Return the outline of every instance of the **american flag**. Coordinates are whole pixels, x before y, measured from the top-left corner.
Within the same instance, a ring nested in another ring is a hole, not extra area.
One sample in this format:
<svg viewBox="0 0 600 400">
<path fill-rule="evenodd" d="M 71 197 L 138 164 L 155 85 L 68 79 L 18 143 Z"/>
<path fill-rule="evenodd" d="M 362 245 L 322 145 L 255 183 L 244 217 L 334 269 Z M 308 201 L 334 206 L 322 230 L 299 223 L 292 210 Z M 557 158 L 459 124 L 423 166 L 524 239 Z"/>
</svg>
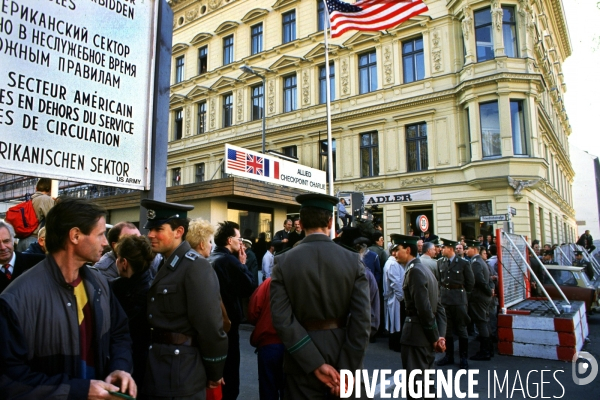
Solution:
<svg viewBox="0 0 600 400">
<path fill-rule="evenodd" d="M 246 172 L 246 153 L 232 149 L 228 149 L 227 156 L 227 164 L 228 168 L 239 171 Z"/>
<path fill-rule="evenodd" d="M 349 4 L 338 0 L 326 0 L 327 7 L 330 15 L 331 35 L 332 38 L 338 37 L 348 30 L 373 31 L 378 31 L 391 28 L 411 18 L 429 10 L 427 6 L 422 0 L 361 0 L 353 4 Z"/>
<path fill-rule="evenodd" d="M 264 157 L 255 156 L 247 153 L 246 162 L 246 172 L 257 175 L 264 176 Z"/>
</svg>

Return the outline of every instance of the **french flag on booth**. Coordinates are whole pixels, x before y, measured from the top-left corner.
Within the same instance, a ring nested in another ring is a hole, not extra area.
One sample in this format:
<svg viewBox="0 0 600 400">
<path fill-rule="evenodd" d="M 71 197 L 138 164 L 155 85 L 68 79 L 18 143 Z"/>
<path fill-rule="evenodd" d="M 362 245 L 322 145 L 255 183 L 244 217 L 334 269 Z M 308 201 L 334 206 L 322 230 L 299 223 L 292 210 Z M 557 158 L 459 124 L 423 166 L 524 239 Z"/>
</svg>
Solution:
<svg viewBox="0 0 600 400">
<path fill-rule="evenodd" d="M 264 174 L 267 178 L 268 177 L 280 180 L 279 179 L 279 163 L 278 161 L 270 160 L 265 158 L 264 165 Z"/>
</svg>

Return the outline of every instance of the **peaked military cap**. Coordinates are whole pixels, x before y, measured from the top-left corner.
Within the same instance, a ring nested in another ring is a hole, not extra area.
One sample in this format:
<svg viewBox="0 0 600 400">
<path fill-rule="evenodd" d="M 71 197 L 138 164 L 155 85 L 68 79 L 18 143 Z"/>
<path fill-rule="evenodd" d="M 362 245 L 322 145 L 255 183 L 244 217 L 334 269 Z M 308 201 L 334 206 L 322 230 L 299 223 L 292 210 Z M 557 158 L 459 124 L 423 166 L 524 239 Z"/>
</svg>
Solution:
<svg viewBox="0 0 600 400">
<path fill-rule="evenodd" d="M 459 242 L 447 239 L 441 238 L 442 243 L 444 247 L 448 246 L 455 247 L 458 243 Z"/>
<path fill-rule="evenodd" d="M 439 246 L 439 247 L 443 246 L 443 245 L 437 237 L 436 239 L 435 239 L 429 242 L 431 243 L 435 246 Z"/>
<path fill-rule="evenodd" d="M 413 236 L 397 234 L 390 235 L 393 244 L 392 249 L 398 246 L 399 245 L 417 245 L 417 241 L 421 239 L 417 236 Z"/>
<path fill-rule="evenodd" d="M 156 228 L 173 219 L 183 218 L 183 219 L 187 218 L 187 212 L 195 208 L 194 206 L 175 203 L 171 203 L 148 199 L 143 199 L 141 202 L 141 206 L 147 209 L 147 221 L 144 227 L 146 229 Z"/>
<path fill-rule="evenodd" d="M 583 252 L 581 251 L 575 251 L 574 254 L 576 256 L 582 256 L 583 254 Z"/>
<path fill-rule="evenodd" d="M 467 247 L 477 247 L 477 248 L 481 246 L 481 243 L 479 241 L 475 240 L 465 240 Z"/>
<path fill-rule="evenodd" d="M 543 255 L 548 255 L 553 257 L 554 255 L 554 251 L 552 250 L 545 250 L 543 253 Z"/>
<path fill-rule="evenodd" d="M 301 208 L 306 207 L 314 207 L 324 209 L 332 212 L 334 207 L 339 201 L 337 197 L 331 196 L 325 194 L 311 193 L 307 194 L 303 194 L 296 196 L 296 200 L 301 206 Z"/>
</svg>

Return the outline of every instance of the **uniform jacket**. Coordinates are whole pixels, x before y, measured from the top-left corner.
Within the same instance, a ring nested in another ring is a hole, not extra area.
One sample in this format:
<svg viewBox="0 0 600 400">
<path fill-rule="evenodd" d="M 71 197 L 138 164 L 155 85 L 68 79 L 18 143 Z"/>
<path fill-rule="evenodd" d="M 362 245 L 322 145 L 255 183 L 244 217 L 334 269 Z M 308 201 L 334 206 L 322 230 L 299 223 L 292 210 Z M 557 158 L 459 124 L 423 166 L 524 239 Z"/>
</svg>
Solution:
<svg viewBox="0 0 600 400">
<path fill-rule="evenodd" d="M 87 399 L 90 381 L 78 378 L 80 371 L 79 327 L 77 305 L 73 287 L 67 283 L 53 257 L 49 255 L 43 262 L 30 269 L 11 285 L 0 297 L 0 336 L 3 344 L 0 348 L 0 393 L 10 399 L 26 398 L 31 399 Z M 78 270 L 83 280 L 94 320 L 95 366 L 96 379 L 104 380 L 114 370 L 132 371 L 131 341 L 129 336 L 127 318 L 104 277 L 95 271 L 83 267 Z"/>
<path fill-rule="evenodd" d="M 207 260 L 212 264 L 218 278 L 220 289 L 220 293 L 228 315 L 233 325 L 237 325 L 241 322 L 243 315 L 240 299 L 252 295 L 255 288 L 252 275 L 246 266 L 240 262 L 238 258 L 231 253 L 227 248 L 223 247 L 217 246 Z"/>
<path fill-rule="evenodd" d="M 365 268 L 358 255 L 334 243 L 326 234 L 310 234 L 293 249 L 275 257 L 275 265 L 272 273 L 271 292 L 271 308 L 273 324 L 287 350 L 284 357 L 284 371 L 290 374 L 309 374 L 324 363 L 328 363 L 338 369 L 360 369 L 365 355 L 370 329 L 370 314 L 369 287 L 365 273 Z M 302 321 L 347 318 L 347 328 L 313 331 L 308 331 L 302 326 Z"/>
<path fill-rule="evenodd" d="M 467 299 L 467 293 L 472 291 L 475 283 L 472 269 L 468 262 L 456 255 L 452 261 L 445 257 L 438 261 L 439 279 L 442 303 L 445 305 L 464 305 L 468 304 Z M 462 285 L 464 288 L 458 289 L 448 288 L 448 285 Z"/>
<path fill-rule="evenodd" d="M 440 301 L 438 283 L 430 269 L 422 264 L 418 259 L 412 259 L 406 266 L 404 282 L 403 286 L 405 306 L 407 314 L 401 336 L 401 344 L 413 346 L 432 348 L 433 344 L 441 337 L 446 335 L 446 317 L 445 310 Z"/>
<path fill-rule="evenodd" d="M 580 260 L 582 261 L 574 260 L 573 262 L 573 266 L 584 267 L 584 271 L 586 274 L 589 280 L 593 280 L 594 278 L 594 270 L 592 264 L 584 259 Z"/>
<path fill-rule="evenodd" d="M 27 270 L 34 266 L 46 258 L 46 255 L 36 254 L 23 253 L 15 251 L 15 264 L 13 267 L 13 271 L 12 276 L 9 281 L 5 275 L 5 274 L 0 273 L 0 294 L 5 290 L 7 286 Z"/>
<path fill-rule="evenodd" d="M 489 269 L 486 262 L 482 259 L 480 255 L 475 255 L 471 261 L 471 268 L 473 272 L 475 282 L 474 287 L 469 298 L 470 302 L 488 302 L 491 300 L 493 283 L 491 287 L 490 284 Z"/>
<path fill-rule="evenodd" d="M 145 377 L 145 393 L 155 396 L 174 397 L 191 396 L 204 390 L 208 380 L 215 381 L 222 377 L 227 351 L 228 340 L 223 328 L 223 317 L 220 300 L 218 279 L 210 263 L 191 249 L 190 245 L 185 241 L 162 264 L 148 292 L 148 320 L 152 328 L 170 332 L 179 333 L 197 338 L 196 345 L 189 346 L 153 343 L 150 349 Z"/>
</svg>

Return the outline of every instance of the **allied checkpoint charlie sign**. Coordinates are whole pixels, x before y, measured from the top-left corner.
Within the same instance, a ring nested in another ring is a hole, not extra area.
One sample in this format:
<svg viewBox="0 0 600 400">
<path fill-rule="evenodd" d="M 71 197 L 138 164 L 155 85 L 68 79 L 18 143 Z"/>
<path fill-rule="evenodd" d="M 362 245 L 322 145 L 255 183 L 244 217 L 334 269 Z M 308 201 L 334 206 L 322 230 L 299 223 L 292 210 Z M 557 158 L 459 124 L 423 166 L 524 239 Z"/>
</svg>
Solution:
<svg viewBox="0 0 600 400">
<path fill-rule="evenodd" d="M 154 59 L 158 3 L 154 0 L 56 0 L 50 1 L 28 0 L 0 0 L 0 133 L 0 171 L 24 175 L 31 175 L 139 189 L 148 189 L 150 169 L 150 140 L 152 119 Z"/>
<path fill-rule="evenodd" d="M 301 189 L 308 191 L 325 194 L 326 192 L 326 173 L 323 171 L 280 159 L 276 157 L 268 156 L 229 144 L 225 144 L 225 173 L 285 186 Z"/>
</svg>

